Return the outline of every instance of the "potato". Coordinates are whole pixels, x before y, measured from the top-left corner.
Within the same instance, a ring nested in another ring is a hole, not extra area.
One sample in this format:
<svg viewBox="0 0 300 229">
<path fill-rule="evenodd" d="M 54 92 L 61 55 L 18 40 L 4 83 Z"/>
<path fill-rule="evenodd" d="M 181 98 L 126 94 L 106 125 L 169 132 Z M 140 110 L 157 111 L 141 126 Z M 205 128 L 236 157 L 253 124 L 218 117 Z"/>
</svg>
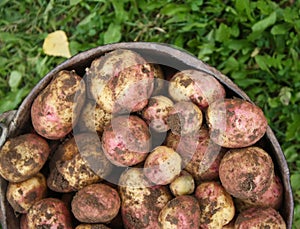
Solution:
<svg viewBox="0 0 300 229">
<path fill-rule="evenodd" d="M 261 195 L 251 199 L 246 199 L 240 200 L 242 199 L 236 199 L 235 202 L 236 205 L 238 210 L 241 211 L 251 207 L 271 207 L 277 210 L 279 210 L 281 206 L 283 197 L 283 187 L 282 183 L 280 179 L 277 175 L 275 175 L 272 180 L 272 182 L 268 189 Z"/>
<path fill-rule="evenodd" d="M 72 229 L 71 215 L 69 211 L 65 205 L 62 201 L 56 198 L 46 198 L 37 202 L 30 208 L 28 214 L 27 212 L 26 219 L 28 228 L 48 228 L 52 229 L 57 228 Z"/>
<path fill-rule="evenodd" d="M 242 212 L 238 215 L 236 220 L 235 223 L 235 229 L 246 229 L 250 228 L 257 229 L 265 228 L 280 229 L 285 229 L 286 225 L 282 217 L 275 209 L 271 208 L 251 208 Z"/>
<path fill-rule="evenodd" d="M 119 195 L 117 191 L 111 187 L 105 184 L 91 184 L 79 190 L 74 197 L 71 204 L 72 206 L 72 213 L 74 214 L 75 218 L 84 223 L 106 223 L 111 221 L 115 217 L 116 217 L 119 211 L 121 202 Z"/>
<path fill-rule="evenodd" d="M 91 94 L 99 106 L 109 113 L 127 113 L 139 111 L 143 109 L 147 105 L 148 99 L 151 95 L 153 91 L 154 72 L 152 67 L 137 53 L 133 51 L 124 49 L 118 49 L 108 53 L 92 62 L 91 66 L 87 69 L 86 74 Z"/>
<path fill-rule="evenodd" d="M 22 213 L 26 213 L 29 209 L 35 202 L 40 200 L 46 196 L 47 192 L 47 188 L 46 179 L 44 175 L 40 173 L 39 173 L 28 179 L 22 182 L 14 183 L 9 182 L 6 193 L 6 197 L 8 201 L 16 213 L 17 212 Z"/>
<path fill-rule="evenodd" d="M 147 64 L 149 64 L 152 71 L 154 75 L 154 86 L 152 94 L 152 96 L 156 96 L 161 95 L 164 93 L 165 89 L 165 84 L 166 80 L 164 78 L 164 73 L 162 69 L 159 64 L 149 63 Z"/>
<path fill-rule="evenodd" d="M 170 183 L 169 187 L 171 191 L 174 196 L 184 195 L 188 195 L 193 193 L 195 188 L 195 184 L 192 175 L 187 172 L 183 170 L 182 170 L 179 176 L 178 176 Z"/>
<path fill-rule="evenodd" d="M 154 96 L 150 98 L 148 104 L 142 111 L 142 117 L 147 123 L 151 128 L 157 132 L 165 132 L 169 130 L 169 125 L 167 124 L 167 120 L 169 113 L 173 106 L 173 102 L 167 97 L 160 95 L 158 96 Z"/>
<path fill-rule="evenodd" d="M 31 107 L 31 117 L 33 126 L 37 133 L 45 138 L 54 140 L 63 138 L 72 130 L 73 124 L 75 125 L 78 119 L 80 112 L 85 100 L 85 82 L 73 71 L 68 71 L 64 70 L 57 73 L 53 80 L 41 92 L 35 99 Z"/>
<path fill-rule="evenodd" d="M 188 70 L 184 70 L 177 73 L 171 78 L 168 90 L 170 95 L 173 100 L 177 102 L 182 101 L 191 101 L 197 105 L 202 109 L 206 108 L 212 103 L 217 100 L 225 98 L 225 91 L 222 85 L 212 76 L 204 72 L 196 70 Z"/>
<path fill-rule="evenodd" d="M 20 182 L 24 181 L 38 173 L 43 166 L 47 160 L 50 152 L 49 146 L 46 140 L 36 134 L 28 133 L 12 138 L 8 139 L 0 150 L 0 173 L 3 178 L 11 182 Z"/>
<path fill-rule="evenodd" d="M 56 167 L 55 167 L 51 169 L 49 174 L 47 178 L 47 187 L 56 192 L 65 193 L 76 191 L 76 189 L 70 185 L 70 184 L 57 169 Z"/>
<path fill-rule="evenodd" d="M 197 186 L 195 193 L 195 196 L 199 202 L 200 207 L 201 211 L 200 220 L 201 228 L 221 229 L 225 225 L 229 223 L 233 218 L 235 214 L 235 207 L 232 198 L 219 183 L 212 181 L 208 182 L 204 182 Z"/>
<path fill-rule="evenodd" d="M 181 195 L 183 196 L 178 196 L 168 202 L 162 209 L 159 214 L 158 221 L 159 219 L 159 225 L 161 229 L 200 229 L 200 208 L 198 202 L 195 197 L 186 195 Z"/>
<path fill-rule="evenodd" d="M 201 110 L 193 103 L 191 102 L 182 101 L 174 104 L 173 108 L 170 110 L 167 119 L 167 124 L 170 128 L 171 130 L 174 134 L 183 136 L 184 135 L 189 135 L 195 133 L 200 130 L 202 124 L 203 118 Z"/>
<path fill-rule="evenodd" d="M 127 116 L 123 115 L 124 116 L 119 116 L 112 119 L 110 124 L 105 127 L 102 137 L 102 142 L 103 150 L 106 156 L 112 164 L 123 167 L 135 165 L 145 160 L 150 150 L 151 144 L 151 136 L 147 125 L 142 119 L 135 115 L 131 115 Z"/>
<path fill-rule="evenodd" d="M 262 195 L 270 186 L 274 176 L 274 167 L 272 159 L 268 153 L 261 148 L 253 146 L 244 148 L 240 149 L 232 149 L 227 152 L 222 159 L 220 164 L 219 171 L 219 176 L 222 184 L 225 189 L 233 196 L 237 198 L 244 199 L 254 199 Z"/>
<path fill-rule="evenodd" d="M 262 138 L 266 131 L 268 123 L 264 115 L 262 110 L 257 106 L 245 100 L 234 98 L 236 99 L 228 99 L 220 100 L 216 101 L 209 106 L 206 113 L 206 117 L 208 125 L 210 129 L 210 135 L 212 140 L 218 144 L 224 147 L 231 148 L 239 148 L 246 147 L 252 145 Z"/>
<path fill-rule="evenodd" d="M 165 185 L 169 184 L 180 174 L 181 170 L 181 166 L 182 160 L 179 154 L 176 152 L 171 148 L 164 146 L 158 146 L 149 154 L 145 161 L 144 166 L 144 173 L 147 178 L 152 182 L 159 185 Z"/>
<path fill-rule="evenodd" d="M 219 176 L 219 168 L 220 162 L 224 154 L 224 149 L 223 149 L 212 141 L 210 140 L 209 135 L 208 129 L 203 126 L 197 133 L 185 136 L 180 136 L 176 135 L 171 132 L 168 134 L 165 143 L 165 145 L 172 148 L 181 155 L 183 162 L 183 168 L 192 175 L 197 183 L 202 181 L 213 180 L 217 180 Z"/>
<path fill-rule="evenodd" d="M 146 179 L 141 168 L 130 168 L 122 173 L 119 180 L 119 189 L 120 195 L 122 202 L 121 206 L 121 210 L 124 226 L 127 229 L 145 228 L 146 229 L 159 228 L 158 221 L 158 216 L 160 211 L 167 203 L 172 198 L 171 194 L 169 190 L 166 186 L 153 185 L 150 181 Z"/>
<path fill-rule="evenodd" d="M 74 229 L 110 229 L 110 228 L 103 224 L 81 224 L 75 227 L 77 228 Z"/>
</svg>

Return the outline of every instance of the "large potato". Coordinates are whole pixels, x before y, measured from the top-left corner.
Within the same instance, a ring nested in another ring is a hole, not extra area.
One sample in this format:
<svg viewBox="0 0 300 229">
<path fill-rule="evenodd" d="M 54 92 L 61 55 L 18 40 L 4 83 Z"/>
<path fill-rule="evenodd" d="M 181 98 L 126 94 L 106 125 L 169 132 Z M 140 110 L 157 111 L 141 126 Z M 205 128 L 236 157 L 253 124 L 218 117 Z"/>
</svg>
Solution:
<svg viewBox="0 0 300 229">
<path fill-rule="evenodd" d="M 158 220 L 158 216 L 160 211 L 167 203 L 172 197 L 170 192 L 166 186 L 158 186 L 160 185 L 153 186 L 145 177 L 141 168 L 132 168 L 125 171 L 121 174 L 119 182 L 119 188 L 120 196 L 122 201 L 121 208 L 122 217 L 125 229 L 134 229 L 141 228 L 146 229 L 159 228 Z"/>
<path fill-rule="evenodd" d="M 14 138 L 8 139 L 1 149 L 0 152 L 0 173 L 2 177 L 11 182 L 20 182 L 26 180 L 39 172 L 47 160 L 50 152 L 49 146 L 46 140 L 36 134 L 27 133 L 29 134 L 21 135 Z"/>
<path fill-rule="evenodd" d="M 37 133 L 48 139 L 60 139 L 66 136 L 72 129 L 72 125 L 76 123 L 85 100 L 85 85 L 83 80 L 73 71 L 68 71 L 64 70 L 57 73 L 57 74 L 54 78 L 40 94 L 35 99 L 31 107 L 31 117 L 33 126 Z"/>
<path fill-rule="evenodd" d="M 237 148 L 246 147 L 252 145 L 262 138 L 266 131 L 268 123 L 264 115 L 262 110 L 257 106 L 245 100 L 234 98 L 236 99 L 225 99 L 216 101 L 209 106 L 206 113 L 207 121 L 208 125 L 210 129 L 210 135 L 211 139 L 221 146 L 229 148 Z"/>
<path fill-rule="evenodd" d="M 90 91 L 92 96 L 99 105 L 108 113 L 128 113 L 142 110 L 147 105 L 148 99 L 151 95 L 153 90 L 154 69 L 137 53 L 130 50 L 120 49 L 112 51 L 93 61 L 89 69 L 87 69 L 86 73 L 89 84 Z"/>
</svg>

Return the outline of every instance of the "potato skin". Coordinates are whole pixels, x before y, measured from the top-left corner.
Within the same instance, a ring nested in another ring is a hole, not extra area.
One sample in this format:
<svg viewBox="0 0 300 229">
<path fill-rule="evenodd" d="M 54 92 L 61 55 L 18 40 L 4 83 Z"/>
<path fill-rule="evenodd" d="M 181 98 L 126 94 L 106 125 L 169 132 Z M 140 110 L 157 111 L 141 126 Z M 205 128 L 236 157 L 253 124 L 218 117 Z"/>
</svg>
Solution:
<svg viewBox="0 0 300 229">
<path fill-rule="evenodd" d="M 261 148 L 253 146 L 239 149 L 232 149 L 227 152 L 222 159 L 220 164 L 219 171 L 219 176 L 223 187 L 233 196 L 237 198 L 244 199 L 254 199 L 263 194 L 270 186 L 273 179 L 274 173 L 274 167 L 272 159 L 268 153 Z"/>
<path fill-rule="evenodd" d="M 27 218 L 28 228 L 43 228 L 45 227 L 53 229 L 55 228 L 72 229 L 71 215 L 65 204 L 59 199 L 55 198 L 45 198 L 35 203 L 29 210 L 26 217 Z"/>
<path fill-rule="evenodd" d="M 200 212 L 201 214 L 200 208 L 198 202 L 195 197 L 186 195 L 181 195 L 183 196 L 178 196 L 168 202 L 162 209 L 159 214 L 158 221 L 159 219 L 159 225 L 161 229 L 196 229 L 200 228 Z"/>
<path fill-rule="evenodd" d="M 182 170 L 179 176 L 178 176 L 170 183 L 169 187 L 171 191 L 174 196 L 187 195 L 194 193 L 195 185 L 194 179 L 191 174 L 190 174 L 186 171 Z"/>
<path fill-rule="evenodd" d="M 36 134 L 28 133 L 7 140 L 3 146 L 0 151 L 0 173 L 3 178 L 11 182 L 20 182 L 24 181 L 38 173 L 45 163 L 46 162 L 50 152 L 49 146 L 46 140 Z"/>
<path fill-rule="evenodd" d="M 76 219 L 77 219 L 81 222 L 88 223 L 105 223 L 111 221 L 115 217 L 116 217 L 119 211 L 121 202 L 119 195 L 117 191 L 111 187 L 105 184 L 91 184 L 79 190 L 74 197 L 71 204 L 72 206 L 72 211 Z"/>
<path fill-rule="evenodd" d="M 85 100 L 85 85 L 83 80 L 73 71 L 68 71 L 64 70 L 57 73 L 57 74 L 54 78 L 47 86 L 35 99 L 31 107 L 31 116 L 33 127 L 39 135 L 51 140 L 60 139 L 66 136 L 72 129 L 72 125 L 76 123 Z"/>
<path fill-rule="evenodd" d="M 221 229 L 225 225 L 229 223 L 233 218 L 235 214 L 235 208 L 234 203 L 232 198 L 219 183 L 212 181 L 208 182 L 204 182 L 197 186 L 195 193 L 195 196 L 199 202 L 201 213 L 200 219 L 201 227 L 199 228 L 207 229 L 211 228 L 212 229 Z"/>
<path fill-rule="evenodd" d="M 23 213 L 27 213 L 29 209 L 35 202 L 40 200 L 46 196 L 47 192 L 47 188 L 46 179 L 44 175 L 40 173 L 39 173 L 28 179 L 22 182 L 16 183 L 9 183 L 7 188 L 6 195 L 8 201 L 13 208 L 15 212 Z"/>
<path fill-rule="evenodd" d="M 75 227 L 77 228 L 74 229 L 111 229 L 105 225 L 101 224 L 81 224 Z"/>
<path fill-rule="evenodd" d="M 225 90 L 221 84 L 212 76 L 204 72 L 196 70 L 192 70 L 184 70 L 175 74 L 171 79 L 168 90 L 170 95 L 173 100 L 177 102 L 182 101 L 191 101 L 197 105 L 202 109 L 206 108 L 213 102 L 219 99 L 223 99 L 225 96 Z"/>
<path fill-rule="evenodd" d="M 142 169 L 138 168 L 130 168 L 122 173 L 120 177 L 119 184 L 119 191 L 122 202 L 121 207 L 121 212 L 123 220 L 124 227 L 127 229 L 145 228 L 146 229 L 159 228 L 158 221 L 158 216 L 161 209 L 166 205 L 169 200 L 171 200 L 172 196 L 169 190 L 166 186 L 154 185 L 144 176 Z"/>
<path fill-rule="evenodd" d="M 235 223 L 235 229 L 239 229 L 258 228 L 256 229 L 263 228 L 285 229 L 286 225 L 282 217 L 275 209 L 271 208 L 257 208 L 253 207 L 242 212 L 237 216 Z"/>
<path fill-rule="evenodd" d="M 210 129 L 210 135 L 212 140 L 218 144 L 224 147 L 229 148 L 239 148 L 246 147 L 252 145 L 262 138 L 266 131 L 268 123 L 266 118 L 262 110 L 257 106 L 245 100 L 234 98 L 236 99 L 225 99 L 216 101 L 209 106 L 206 113 L 206 117 L 208 125 Z"/>
</svg>

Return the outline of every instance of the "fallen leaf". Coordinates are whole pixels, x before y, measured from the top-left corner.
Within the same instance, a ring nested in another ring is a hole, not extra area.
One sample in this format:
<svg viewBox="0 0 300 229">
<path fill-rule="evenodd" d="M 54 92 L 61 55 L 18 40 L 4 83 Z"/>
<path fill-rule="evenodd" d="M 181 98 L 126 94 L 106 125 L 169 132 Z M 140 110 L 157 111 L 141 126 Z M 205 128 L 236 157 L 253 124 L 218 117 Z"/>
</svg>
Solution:
<svg viewBox="0 0 300 229">
<path fill-rule="evenodd" d="M 68 40 L 65 32 L 61 30 L 57 30 L 57 31 L 50 33 L 45 39 L 43 45 L 43 50 L 45 54 L 53 56 L 59 56 L 68 58 L 71 57 L 71 53 L 70 53 Z"/>
</svg>

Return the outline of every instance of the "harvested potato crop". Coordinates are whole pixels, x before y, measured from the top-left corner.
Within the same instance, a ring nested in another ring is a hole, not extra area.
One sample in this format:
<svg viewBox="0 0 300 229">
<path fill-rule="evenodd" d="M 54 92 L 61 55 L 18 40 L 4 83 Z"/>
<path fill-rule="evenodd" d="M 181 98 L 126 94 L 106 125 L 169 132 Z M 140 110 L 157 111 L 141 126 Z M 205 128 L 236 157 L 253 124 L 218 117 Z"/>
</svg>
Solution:
<svg viewBox="0 0 300 229">
<path fill-rule="evenodd" d="M 221 146 L 229 148 L 237 148 L 246 147 L 252 145 L 262 138 L 265 133 L 267 129 L 268 124 L 263 112 L 259 107 L 245 100 L 236 98 L 234 99 L 225 99 L 216 101 L 209 106 L 206 113 L 206 118 L 210 131 L 210 135 L 211 139 Z"/>
<path fill-rule="evenodd" d="M 74 214 L 75 218 L 84 223 L 106 223 L 111 221 L 115 217 L 116 217 L 119 211 L 121 202 L 118 192 L 113 188 L 105 184 L 91 184 L 79 190 L 74 197 L 72 201 L 72 213 Z"/>
<path fill-rule="evenodd" d="M 109 227 L 103 224 L 81 224 L 75 227 L 77 228 L 74 229 L 110 229 Z"/>
<path fill-rule="evenodd" d="M 237 198 L 244 199 L 252 199 L 262 195 L 270 186 L 273 179 L 274 173 L 274 167 L 272 159 L 268 153 L 261 148 L 253 146 L 239 149 L 232 149 L 227 152 L 222 159 L 220 165 L 219 170 L 219 174 L 222 185 L 231 195 Z"/>
<path fill-rule="evenodd" d="M 200 207 L 201 211 L 200 220 L 201 228 L 214 229 L 222 229 L 222 227 L 230 222 L 233 218 L 235 214 L 235 207 L 232 198 L 219 183 L 212 181 L 208 182 L 204 182 L 197 186 L 195 193 L 195 196 L 199 202 Z"/>
<path fill-rule="evenodd" d="M 225 91 L 223 87 L 213 76 L 201 71 L 195 70 L 184 70 L 177 73 L 172 77 L 170 81 L 168 90 L 170 95 L 173 100 L 177 102 L 182 101 L 190 101 L 196 104 L 202 109 L 206 108 L 213 102 L 217 100 L 225 98 Z"/>
<path fill-rule="evenodd" d="M 195 197 L 186 195 L 181 195 L 183 196 L 178 196 L 168 202 L 162 209 L 159 214 L 158 221 L 159 219 L 159 225 L 161 229 L 200 229 L 200 217 L 201 211 L 198 202 Z"/>
<path fill-rule="evenodd" d="M 152 95 L 154 83 L 154 75 L 153 68 L 137 53 L 133 51 L 124 49 L 119 49 L 110 52 L 93 61 L 90 67 L 86 72 L 87 77 L 91 94 L 97 103 L 108 113 L 128 113 L 142 110 L 148 104 L 148 98 Z"/>
<path fill-rule="evenodd" d="M 188 195 L 193 193 L 195 188 L 195 184 L 194 179 L 191 174 L 183 170 L 182 170 L 179 176 L 178 176 L 170 183 L 169 187 L 171 191 L 174 196 L 184 195 Z"/>
<path fill-rule="evenodd" d="M 75 71 L 68 71 L 64 70 L 57 73 L 53 80 L 41 92 L 35 99 L 31 107 L 31 117 L 33 126 L 37 133 L 48 139 L 61 139 L 71 132 L 73 125 L 77 122 L 80 112 L 85 100 L 85 84 L 81 77 L 76 74 Z"/>
<path fill-rule="evenodd" d="M 46 140 L 36 134 L 27 133 L 13 138 L 8 139 L 0 150 L 0 173 L 3 178 L 11 182 L 21 182 L 33 176 L 38 173 L 43 166 L 47 160 L 50 152 L 49 146 Z"/>
</svg>

